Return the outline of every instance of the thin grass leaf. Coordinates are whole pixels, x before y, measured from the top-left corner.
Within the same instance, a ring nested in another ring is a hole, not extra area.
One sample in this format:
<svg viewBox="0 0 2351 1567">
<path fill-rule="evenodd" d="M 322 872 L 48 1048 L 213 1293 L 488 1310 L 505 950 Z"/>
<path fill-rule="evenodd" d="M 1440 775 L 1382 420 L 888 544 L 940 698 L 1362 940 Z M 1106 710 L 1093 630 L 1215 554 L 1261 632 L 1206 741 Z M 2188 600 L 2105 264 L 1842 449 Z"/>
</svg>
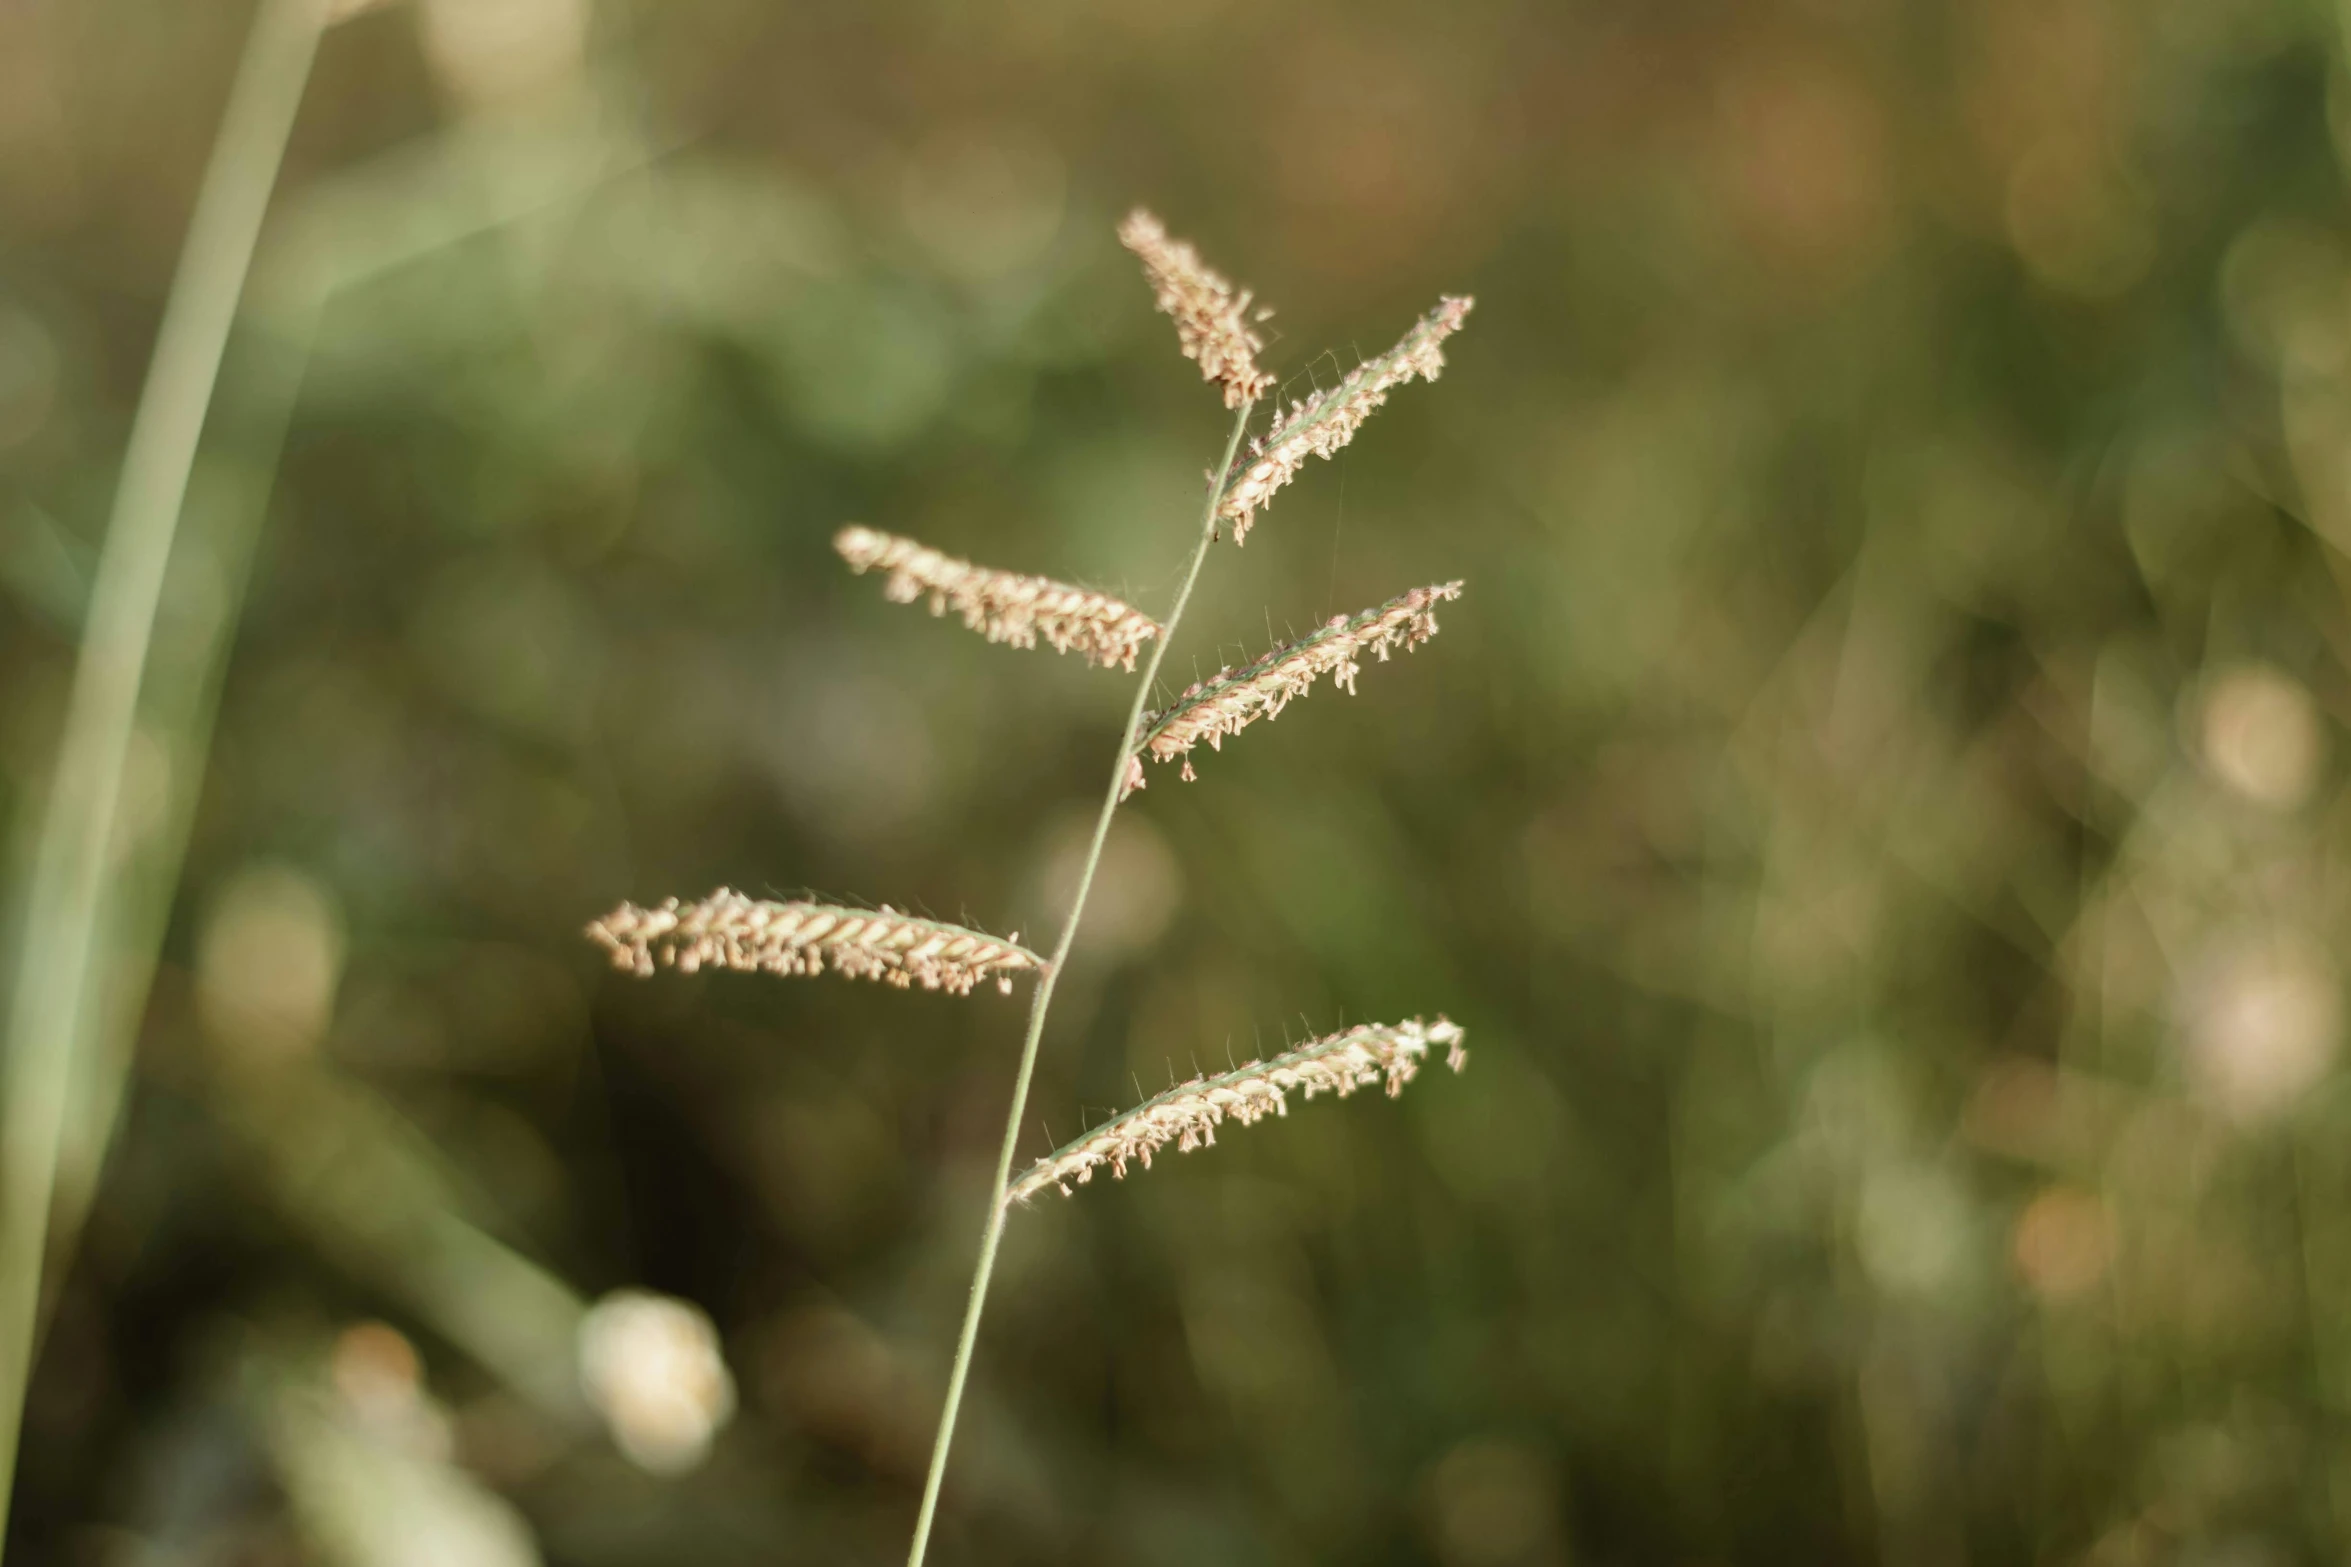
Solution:
<svg viewBox="0 0 2351 1567">
<path fill-rule="evenodd" d="M 92 1085 L 114 1069 L 80 1057 L 107 1030 L 106 1002 L 121 1007 L 124 971 L 102 966 L 121 955 L 135 972 L 148 961 L 141 953 L 105 950 L 109 937 L 136 926 L 107 924 L 121 909 L 125 783 L 160 605 L 191 474 L 232 326 L 327 15 L 310 0 L 270 0 L 256 11 L 201 184 L 130 430 L 90 600 L 33 864 L 13 923 L 20 936 L 0 1058 L 0 1541 L 6 1538 L 60 1176 L 70 1232 L 85 1200 L 84 1180 L 68 1163 L 88 1143 L 68 1126 Z"/>
</svg>

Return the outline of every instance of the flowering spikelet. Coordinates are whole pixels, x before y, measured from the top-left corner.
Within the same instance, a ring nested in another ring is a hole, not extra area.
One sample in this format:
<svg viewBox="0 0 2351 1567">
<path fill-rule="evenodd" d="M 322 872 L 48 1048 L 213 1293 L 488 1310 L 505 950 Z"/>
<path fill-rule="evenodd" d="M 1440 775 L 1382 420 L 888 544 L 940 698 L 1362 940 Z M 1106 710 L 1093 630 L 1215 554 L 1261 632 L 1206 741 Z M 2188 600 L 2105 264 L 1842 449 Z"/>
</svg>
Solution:
<svg viewBox="0 0 2351 1567">
<path fill-rule="evenodd" d="M 1242 544 L 1257 511 L 1298 472 L 1309 456 L 1328 457 L 1346 445 L 1366 418 L 1385 402 L 1388 391 L 1417 377 L 1433 382 L 1443 368 L 1442 342 L 1460 328 L 1475 301 L 1467 296 L 1446 296 L 1391 349 L 1358 366 L 1331 389 L 1292 404 L 1222 478 L 1217 516 L 1231 523 L 1236 544 Z"/>
<path fill-rule="evenodd" d="M 586 927 L 586 936 L 609 950 L 616 967 L 649 977 L 659 964 L 691 975 L 706 964 L 783 975 L 817 975 L 828 966 L 847 977 L 878 979 L 903 989 L 915 984 L 963 996 L 988 977 L 1008 994 L 1014 973 L 1045 971 L 1046 961 L 1017 942 L 883 908 L 866 910 L 800 901 L 765 901 L 721 888 L 697 904 L 683 905 L 674 897 L 649 910 L 626 903 Z"/>
<path fill-rule="evenodd" d="M 1235 734 L 1259 718 L 1274 719 L 1292 698 L 1306 694 L 1318 677 L 1327 672 L 1352 696 L 1361 658 L 1367 652 L 1386 662 L 1392 647 L 1413 648 L 1436 634 L 1435 603 L 1460 597 L 1462 581 L 1418 588 L 1352 618 L 1336 617 L 1312 634 L 1276 649 L 1238 671 L 1228 667 L 1188 688 L 1170 706 L 1145 716 L 1139 727 L 1123 793 L 1145 786 L 1142 756 L 1163 762 L 1187 755 L 1182 776 L 1188 782 L 1195 776 L 1187 754 L 1202 739 L 1218 750 L 1224 737 Z"/>
<path fill-rule="evenodd" d="M 1249 326 L 1251 297 L 1203 263 L 1191 245 L 1171 238 L 1155 215 L 1138 208 L 1123 221 L 1117 233 L 1123 245 L 1138 256 L 1154 289 L 1156 308 L 1174 318 L 1182 352 L 1199 363 L 1204 379 L 1223 383 L 1225 406 L 1236 409 L 1259 398 L 1272 386 L 1273 378 L 1257 366 L 1254 355 L 1266 345 Z"/>
<path fill-rule="evenodd" d="M 1048 579 L 980 567 L 904 538 L 853 525 L 835 536 L 835 549 L 859 574 L 877 568 L 890 572 L 884 595 L 894 602 L 911 603 L 927 595 L 934 616 L 953 605 L 969 628 L 983 632 L 989 640 L 1029 649 L 1041 637 L 1058 652 L 1074 652 L 1099 667 L 1117 664 L 1132 672 L 1139 646 L 1160 633 L 1157 623 L 1120 600 Z"/>
<path fill-rule="evenodd" d="M 1183 1152 L 1214 1143 L 1216 1127 L 1228 1118 L 1245 1126 L 1269 1115 L 1287 1115 L 1286 1093 L 1294 1089 L 1308 1099 L 1325 1090 L 1344 1098 L 1356 1089 L 1383 1081 L 1391 1098 L 1416 1074 L 1432 1046 L 1446 1047 L 1446 1064 L 1457 1073 L 1467 1063 L 1463 1029 L 1441 1016 L 1433 1024 L 1414 1019 L 1394 1025 L 1363 1025 L 1323 1037 L 1262 1063 L 1253 1062 L 1223 1074 L 1196 1078 L 1165 1092 L 1042 1159 L 1008 1188 L 1005 1201 L 1023 1201 L 1052 1186 L 1067 1194 L 1072 1184 L 1087 1184 L 1096 1168 L 1106 1165 L 1121 1179 L 1133 1161 L 1149 1168 L 1154 1154 L 1172 1142 Z"/>
</svg>

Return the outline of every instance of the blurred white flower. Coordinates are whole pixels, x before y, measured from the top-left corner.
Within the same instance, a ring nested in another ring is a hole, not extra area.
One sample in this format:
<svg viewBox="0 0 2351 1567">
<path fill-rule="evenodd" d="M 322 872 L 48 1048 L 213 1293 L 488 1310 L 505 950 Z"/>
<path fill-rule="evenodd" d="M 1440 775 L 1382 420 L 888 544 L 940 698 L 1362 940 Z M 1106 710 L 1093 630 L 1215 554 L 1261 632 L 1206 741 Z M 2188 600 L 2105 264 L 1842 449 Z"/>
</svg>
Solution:
<svg viewBox="0 0 2351 1567">
<path fill-rule="evenodd" d="M 643 1291 L 623 1290 L 607 1295 L 588 1312 L 578 1334 L 582 1388 L 626 1456 L 643 1469 L 664 1474 L 682 1472 L 702 1461 L 715 1434 L 735 1411 L 735 1389 L 710 1318 L 691 1303 Z"/>
<path fill-rule="evenodd" d="M 2268 666 L 2250 665 L 2230 670 L 2211 683 L 2204 696 L 2201 735 L 2205 764 L 2227 787 L 2248 800 L 2275 810 L 2291 809 L 2309 798 L 2323 761 L 2324 737 L 2316 710 L 2303 686 Z"/>
<path fill-rule="evenodd" d="M 2339 1050 L 2342 1018 L 2339 980 L 2325 953 L 2299 933 L 2277 932 L 2266 935 L 2243 935 L 2222 943 L 2193 976 L 2181 997 L 2180 1014 L 2190 1078 L 2199 1092 L 2230 1117 L 2244 1123 L 2261 1120 L 2283 1111 L 2324 1076 Z"/>
</svg>

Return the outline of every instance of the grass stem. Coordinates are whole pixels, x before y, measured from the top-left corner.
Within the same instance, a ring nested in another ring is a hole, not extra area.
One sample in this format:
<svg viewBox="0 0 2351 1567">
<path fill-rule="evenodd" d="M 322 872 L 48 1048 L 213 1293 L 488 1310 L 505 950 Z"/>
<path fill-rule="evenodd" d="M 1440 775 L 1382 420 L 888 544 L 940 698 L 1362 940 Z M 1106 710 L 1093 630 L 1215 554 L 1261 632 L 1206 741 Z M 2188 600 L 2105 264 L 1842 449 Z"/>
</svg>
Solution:
<svg viewBox="0 0 2351 1567">
<path fill-rule="evenodd" d="M 4 1552 L 7 1518 L 32 1360 L 58 1163 L 86 1009 L 97 1004 L 96 939 L 118 846 L 120 807 L 158 608 L 198 444 L 261 228 L 328 12 L 321 0 L 265 0 L 252 25 L 202 184 L 133 423 L 89 606 L 48 803 L 18 924 L 20 936 L 0 1079 L 0 1552 Z"/>
<path fill-rule="evenodd" d="M 1074 943 L 1108 830 L 1123 794 L 1137 733 L 1163 662 L 1217 531 L 1222 479 L 1232 465 L 1255 403 L 1246 401 L 1238 408 L 1222 459 L 1213 469 L 1197 541 L 1180 587 L 1151 650 L 1120 737 L 1117 755 L 1072 901 L 1045 973 L 1035 989 L 975 1270 L 909 1554 L 909 1567 L 921 1567 L 935 1516 L 955 1426 L 1007 1212 L 1013 1167 L 1039 1046 L 1055 986 Z"/>
</svg>

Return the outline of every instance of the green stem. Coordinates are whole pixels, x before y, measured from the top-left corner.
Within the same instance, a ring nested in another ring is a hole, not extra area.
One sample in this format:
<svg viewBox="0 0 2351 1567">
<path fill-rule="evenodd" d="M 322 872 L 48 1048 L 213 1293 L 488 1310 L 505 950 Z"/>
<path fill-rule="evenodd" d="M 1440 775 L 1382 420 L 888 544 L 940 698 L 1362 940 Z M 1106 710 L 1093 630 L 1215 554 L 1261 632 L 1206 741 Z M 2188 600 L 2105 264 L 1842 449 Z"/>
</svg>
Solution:
<svg viewBox="0 0 2351 1567">
<path fill-rule="evenodd" d="M 10 1010 L 0 1105 L 0 1540 L 4 1540 L 36 1326 L 63 1127 L 74 1077 L 75 1041 L 83 1034 L 99 924 L 118 835 L 121 794 L 159 602 L 196 450 L 262 222 L 327 16 L 322 0 L 267 0 L 254 21 L 203 181 L 133 425 L 92 595 L 49 801 L 20 918 L 21 946 Z"/>
<path fill-rule="evenodd" d="M 1233 462 L 1254 405 L 1246 402 L 1237 412 L 1223 457 L 1213 471 L 1197 541 L 1180 587 L 1144 669 L 1124 726 L 1114 767 L 1073 898 L 1046 971 L 1036 985 L 974 1275 L 908 1559 L 909 1567 L 921 1567 L 935 1516 L 958 1413 L 1007 1212 L 1005 1202 L 1039 1045 L 1055 986 L 1074 943 L 1107 834 L 1122 795 L 1138 728 L 1159 672 L 1217 530 L 1221 479 Z"/>
</svg>

